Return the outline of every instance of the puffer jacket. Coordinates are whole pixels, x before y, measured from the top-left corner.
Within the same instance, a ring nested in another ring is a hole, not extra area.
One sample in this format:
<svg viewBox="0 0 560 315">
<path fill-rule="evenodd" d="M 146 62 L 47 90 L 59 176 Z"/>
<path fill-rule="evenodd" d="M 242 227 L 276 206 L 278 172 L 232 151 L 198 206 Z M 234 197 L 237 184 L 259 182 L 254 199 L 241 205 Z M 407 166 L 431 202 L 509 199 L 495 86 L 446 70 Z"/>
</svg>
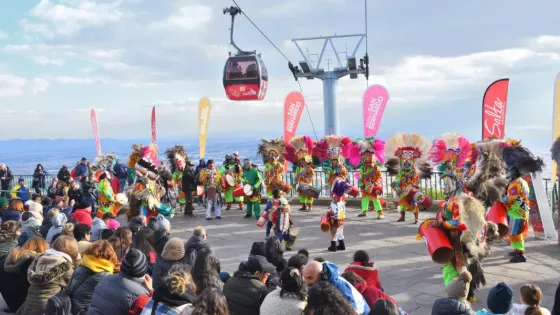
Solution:
<svg viewBox="0 0 560 315">
<path fill-rule="evenodd" d="M 191 266 L 193 266 L 197 256 L 198 252 L 206 248 L 210 250 L 210 245 L 208 244 L 206 240 L 202 240 L 199 236 L 195 236 L 193 235 L 185 244 L 185 254 L 184 259 L 183 261 L 187 264 Z"/>
<path fill-rule="evenodd" d="M 382 286 L 379 277 L 378 269 L 375 267 L 373 262 L 369 262 L 367 266 L 362 266 L 360 262 L 353 262 L 344 270 L 345 272 L 352 271 L 365 280 L 368 286 L 374 286 L 382 290 Z"/>
<path fill-rule="evenodd" d="M 51 221 L 52 225 L 48 232 L 46 237 L 46 241 L 50 243 L 55 235 L 60 234 L 61 231 L 63 226 L 67 223 L 67 218 L 65 214 L 61 213 L 60 213 L 53 217 L 52 217 L 50 221 Z"/>
<path fill-rule="evenodd" d="M 23 212 L 17 210 L 11 209 L 5 209 L 2 214 L 2 222 L 5 222 L 10 220 L 13 221 L 19 222 L 23 213 Z"/>
<path fill-rule="evenodd" d="M 113 272 L 114 268 L 113 264 L 108 261 L 87 255 L 83 259 L 80 265 L 74 272 L 68 286 L 68 292 L 71 292 L 72 308 L 72 314 L 80 314 L 86 310 L 89 306 L 93 297 L 95 286 L 105 277 Z"/>
<path fill-rule="evenodd" d="M 7 256 L 17 245 L 17 236 L 14 234 L 2 234 L 4 233 L 0 234 L 0 258 L 3 258 Z"/>
<path fill-rule="evenodd" d="M 169 274 L 168 273 L 172 266 L 178 263 L 181 263 L 181 261 L 174 261 L 164 260 L 163 258 L 159 257 L 156 260 L 152 273 L 153 284 L 153 288 L 158 288 L 164 284 L 165 277 Z"/>
<path fill-rule="evenodd" d="M 91 237 L 91 238 L 92 243 L 94 241 L 101 240 L 101 234 L 104 229 L 107 229 L 107 226 L 103 220 L 97 217 L 95 217 L 92 222 Z"/>
<path fill-rule="evenodd" d="M 223 294 L 225 295 L 229 309 L 231 315 L 260 315 L 260 307 L 266 296 L 269 292 L 269 289 L 254 275 L 247 271 L 239 271 L 241 270 L 235 272 L 233 276 L 226 282 L 223 288 Z"/>
<path fill-rule="evenodd" d="M 432 315 L 475 315 L 476 313 L 465 303 L 457 299 L 453 298 L 443 298 L 435 301 L 432 310 Z"/>
<path fill-rule="evenodd" d="M 29 267 L 33 261 L 39 254 L 35 252 L 29 251 L 20 256 L 16 261 L 9 261 L 7 255 L 4 259 L 0 259 L 0 292 L 9 309 L 14 312 L 18 310 L 24 302 L 28 294 L 28 290 L 30 285 L 26 275 Z"/>
<path fill-rule="evenodd" d="M 37 257 L 31 264 L 28 270 L 28 280 L 30 285 L 26 299 L 23 305 L 17 310 L 17 315 L 41 315 L 45 312 L 47 301 L 62 289 L 66 287 L 71 278 L 73 270 L 73 264 L 71 258 L 66 254 L 49 248 L 44 254 Z"/>
</svg>

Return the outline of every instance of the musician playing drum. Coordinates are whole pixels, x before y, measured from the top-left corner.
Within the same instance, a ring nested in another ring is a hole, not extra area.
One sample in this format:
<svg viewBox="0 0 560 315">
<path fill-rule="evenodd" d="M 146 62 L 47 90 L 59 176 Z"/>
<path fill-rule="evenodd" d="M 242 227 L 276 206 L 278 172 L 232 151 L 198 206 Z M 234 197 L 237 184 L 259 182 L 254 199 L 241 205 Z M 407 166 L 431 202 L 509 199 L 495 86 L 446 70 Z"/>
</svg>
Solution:
<svg viewBox="0 0 560 315">
<path fill-rule="evenodd" d="M 224 186 L 224 198 L 227 206 L 225 210 L 230 210 L 233 202 L 237 202 L 239 205 L 239 209 L 243 211 L 243 207 L 244 197 L 238 197 L 234 198 L 233 193 L 237 185 L 241 184 L 241 177 L 242 169 L 239 163 L 237 163 L 235 157 L 232 155 L 226 155 L 224 164 L 220 171 L 222 176 L 225 181 L 228 174 L 233 178 L 233 185 L 228 185 Z"/>
<path fill-rule="evenodd" d="M 251 218 L 253 211 L 257 220 L 260 216 L 260 203 L 262 178 L 260 173 L 257 169 L 253 167 L 249 159 L 245 159 L 243 163 L 243 171 L 242 180 L 244 184 L 249 184 L 252 188 L 252 195 L 247 197 L 247 209 L 246 213 L 245 218 Z"/>
<path fill-rule="evenodd" d="M 303 157 L 299 160 L 299 165 L 296 169 L 295 176 L 296 174 L 296 185 L 298 186 L 302 183 L 312 185 L 315 176 L 312 164 L 311 163 L 311 156 L 308 155 Z M 306 191 L 299 191 L 298 194 L 301 205 L 300 211 L 308 211 L 308 212 L 312 210 L 312 205 L 314 200 L 312 196 Z"/>
<path fill-rule="evenodd" d="M 101 218 L 106 213 L 111 212 L 114 206 L 115 200 L 115 195 L 113 192 L 110 182 L 109 183 L 110 176 L 107 172 L 103 170 L 99 170 L 95 175 L 97 179 L 98 183 L 97 189 L 98 191 L 98 207 L 97 216 Z"/>
<path fill-rule="evenodd" d="M 213 160 L 208 160 L 207 164 L 207 168 L 200 171 L 199 178 L 204 186 L 207 197 L 206 216 L 206 220 L 211 220 L 211 212 L 213 206 L 215 210 L 216 219 L 221 219 L 221 206 L 220 202 L 221 186 L 221 173 L 215 168 Z"/>
<path fill-rule="evenodd" d="M 284 166 L 278 161 L 279 157 L 278 153 L 274 151 L 269 151 L 268 158 L 264 168 L 264 181 L 266 188 L 267 197 L 272 198 L 273 194 L 272 192 L 276 188 L 272 185 L 277 182 L 282 182 L 282 175 L 284 172 Z"/>
</svg>

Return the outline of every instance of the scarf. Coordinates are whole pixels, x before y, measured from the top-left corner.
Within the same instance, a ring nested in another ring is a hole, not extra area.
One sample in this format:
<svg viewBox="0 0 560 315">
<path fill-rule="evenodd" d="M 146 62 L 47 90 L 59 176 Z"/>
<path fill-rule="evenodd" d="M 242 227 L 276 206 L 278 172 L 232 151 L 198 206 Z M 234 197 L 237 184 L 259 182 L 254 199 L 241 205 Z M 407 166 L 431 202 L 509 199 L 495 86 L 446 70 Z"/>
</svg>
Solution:
<svg viewBox="0 0 560 315">
<path fill-rule="evenodd" d="M 81 262 L 81 265 L 89 269 L 95 273 L 103 272 L 107 272 L 111 274 L 115 273 L 114 272 L 114 264 L 109 261 L 105 259 L 99 258 L 92 255 L 84 255 Z"/>
</svg>

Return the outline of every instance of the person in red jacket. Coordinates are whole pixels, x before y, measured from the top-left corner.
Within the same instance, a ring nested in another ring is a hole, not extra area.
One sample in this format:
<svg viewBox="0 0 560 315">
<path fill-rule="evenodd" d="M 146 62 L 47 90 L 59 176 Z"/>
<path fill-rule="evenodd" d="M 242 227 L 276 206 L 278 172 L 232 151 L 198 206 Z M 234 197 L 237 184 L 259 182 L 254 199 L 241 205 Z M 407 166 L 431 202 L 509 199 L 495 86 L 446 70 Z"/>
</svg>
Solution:
<svg viewBox="0 0 560 315">
<path fill-rule="evenodd" d="M 91 215 L 92 211 L 91 205 L 89 202 L 82 200 L 74 207 L 75 209 L 72 213 L 71 215 L 74 220 L 76 220 L 79 224 L 83 224 L 87 225 L 91 228 L 93 225 L 93 220 Z"/>
<path fill-rule="evenodd" d="M 376 267 L 374 267 L 374 263 L 370 260 L 369 256 L 364 250 L 359 250 L 354 253 L 353 262 L 345 269 L 345 273 L 346 272 L 352 271 L 365 280 L 366 283 L 370 286 L 374 286 L 381 290 L 383 290 L 379 277 L 378 271 Z"/>
<path fill-rule="evenodd" d="M 362 278 L 352 271 L 346 271 L 340 275 L 356 288 L 356 290 L 360 292 L 368 305 L 371 308 L 376 301 L 380 299 L 388 300 L 392 302 L 396 305 L 395 300 L 390 296 L 386 294 L 380 289 L 374 286 L 369 284 Z"/>
</svg>

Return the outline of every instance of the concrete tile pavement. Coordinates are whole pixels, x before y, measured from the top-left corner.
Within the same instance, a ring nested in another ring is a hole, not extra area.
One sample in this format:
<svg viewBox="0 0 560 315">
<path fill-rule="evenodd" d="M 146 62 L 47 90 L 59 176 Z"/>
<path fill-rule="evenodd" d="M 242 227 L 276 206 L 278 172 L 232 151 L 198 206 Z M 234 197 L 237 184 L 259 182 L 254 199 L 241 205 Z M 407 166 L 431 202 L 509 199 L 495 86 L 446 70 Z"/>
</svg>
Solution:
<svg viewBox="0 0 560 315">
<path fill-rule="evenodd" d="M 311 258 L 320 256 L 327 260 L 337 263 L 342 270 L 351 262 L 354 251 L 361 249 L 366 250 L 380 271 L 381 281 L 386 292 L 394 297 L 402 308 L 411 314 L 430 314 L 432 305 L 436 298 L 445 297 L 440 267 L 432 261 L 423 242 L 414 240 L 419 226 L 411 224 L 412 216 L 408 214 L 406 223 L 396 223 L 398 215 L 396 211 L 387 211 L 384 220 L 376 220 L 374 212 L 365 218 L 358 218 L 359 209 L 352 207 L 348 208 L 347 220 L 344 231 L 347 249 L 334 253 L 328 252 L 329 241 L 327 234 L 320 231 L 319 224 L 319 216 L 326 210 L 326 206 L 317 206 L 311 213 L 294 211 L 295 226 L 300 228 L 300 234 L 294 248 L 294 252 L 285 254 L 287 258 L 301 248 L 306 248 L 310 253 Z M 479 310 L 485 307 L 488 290 L 495 284 L 502 281 L 506 282 L 513 287 L 517 294 L 520 286 L 526 283 L 532 283 L 540 286 L 544 294 L 544 306 L 551 309 L 554 301 L 554 295 L 560 279 L 560 248 L 556 241 L 537 240 L 531 235 L 527 243 L 529 262 L 518 264 L 509 264 L 507 254 L 510 250 L 506 242 L 492 246 L 492 254 L 482 263 L 488 284 L 477 293 L 478 301 L 473 304 L 473 309 Z M 222 220 L 205 221 L 202 210 L 198 210 L 194 219 L 179 214 L 172 219 L 173 235 L 187 240 L 195 226 L 202 225 L 206 227 L 209 241 L 221 262 L 222 270 L 230 272 L 235 271 L 241 261 L 247 258 L 251 245 L 255 241 L 264 240 L 264 230 L 257 227 L 255 218 L 243 219 L 245 212 L 234 209 L 222 212 Z M 420 216 L 421 220 L 432 217 L 434 213 L 422 212 Z M 0 311 L 4 308 L 1 300 Z"/>
</svg>

